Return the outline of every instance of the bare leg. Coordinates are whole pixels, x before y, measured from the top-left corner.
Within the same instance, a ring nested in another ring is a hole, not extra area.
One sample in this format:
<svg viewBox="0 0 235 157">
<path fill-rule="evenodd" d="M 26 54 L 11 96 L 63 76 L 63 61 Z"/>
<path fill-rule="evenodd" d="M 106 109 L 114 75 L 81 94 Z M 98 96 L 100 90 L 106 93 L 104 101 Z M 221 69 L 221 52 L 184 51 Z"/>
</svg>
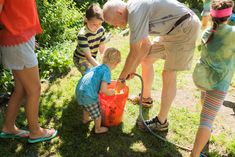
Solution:
<svg viewBox="0 0 235 157">
<path fill-rule="evenodd" d="M 26 117 L 28 121 L 30 134 L 30 138 L 36 138 L 44 136 L 47 132 L 49 136 L 54 133 L 54 131 L 40 128 L 38 120 L 39 104 L 40 91 L 41 89 L 39 74 L 38 66 L 36 66 L 32 68 L 26 68 L 22 70 L 14 71 L 15 76 L 18 78 L 25 90 L 27 98 L 27 102 L 25 106 L 25 109 Z"/>
<path fill-rule="evenodd" d="M 168 116 L 168 113 L 171 106 L 172 102 L 174 99 L 176 95 L 176 82 L 177 72 L 175 71 L 166 71 L 164 70 L 162 74 L 163 80 L 163 84 L 161 100 L 160 111 L 158 115 L 158 118 L 161 123 L 164 123 Z"/>
<path fill-rule="evenodd" d="M 148 59 L 144 59 L 146 60 L 143 60 L 141 64 L 142 64 L 142 76 L 144 84 L 143 95 L 144 99 L 145 98 L 151 97 L 151 91 L 152 85 L 154 78 L 154 72 L 153 63 L 150 63 Z"/>
<path fill-rule="evenodd" d="M 101 116 L 94 120 L 95 122 L 95 133 L 99 134 L 100 133 L 104 133 L 108 131 L 108 128 L 106 127 L 102 127 L 101 124 Z"/>
<path fill-rule="evenodd" d="M 91 120 L 89 112 L 88 112 L 84 110 L 83 111 L 83 121 L 82 119 L 83 124 L 85 124 L 89 122 Z"/>
<path fill-rule="evenodd" d="M 144 85 L 143 92 L 143 107 L 149 108 L 150 107 L 151 107 L 153 102 L 151 94 L 151 90 L 154 78 L 154 69 L 153 65 L 157 58 L 150 55 L 151 56 L 147 56 L 141 61 L 142 71 L 143 87 Z M 139 104 L 140 100 L 140 97 L 138 96 L 130 100 L 135 104 Z"/>
<path fill-rule="evenodd" d="M 20 131 L 19 130 L 15 125 L 15 121 L 20 108 L 20 104 L 23 99 L 25 95 L 25 92 L 23 87 L 19 79 L 15 74 L 13 70 L 13 74 L 15 83 L 14 91 L 11 96 L 9 101 L 8 104 L 6 115 L 5 121 L 3 126 L 2 131 L 6 133 L 11 133 L 16 134 Z"/>
<path fill-rule="evenodd" d="M 206 28 L 208 24 L 209 18 L 209 16 L 202 16 L 202 19 L 201 24 L 202 24 L 201 28 L 202 30 Z"/>
<path fill-rule="evenodd" d="M 198 132 L 197 133 L 193 149 L 191 155 L 193 157 L 199 157 L 201 152 L 206 144 L 210 137 L 211 131 L 209 129 L 205 128 L 199 128 Z"/>
<path fill-rule="evenodd" d="M 222 91 L 214 90 L 212 91 L 207 91 L 205 96 L 204 103 L 202 107 L 200 122 L 200 126 L 197 133 L 194 145 L 191 156 L 194 157 L 198 157 L 209 139 L 211 132 L 212 125 L 214 121 L 216 115 L 220 108 L 223 103 L 226 93 Z"/>
</svg>

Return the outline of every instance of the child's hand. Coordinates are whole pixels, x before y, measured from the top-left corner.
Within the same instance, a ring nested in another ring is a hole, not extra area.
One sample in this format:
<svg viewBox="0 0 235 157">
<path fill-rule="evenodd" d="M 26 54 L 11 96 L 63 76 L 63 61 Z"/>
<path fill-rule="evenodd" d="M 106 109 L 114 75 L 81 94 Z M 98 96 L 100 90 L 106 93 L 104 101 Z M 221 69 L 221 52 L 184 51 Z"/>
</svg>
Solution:
<svg viewBox="0 0 235 157">
<path fill-rule="evenodd" d="M 124 93 L 123 89 L 119 91 L 115 90 L 115 95 L 119 95 Z"/>
<path fill-rule="evenodd" d="M 109 94 L 110 96 L 115 95 L 115 90 L 113 89 L 109 89 Z"/>
</svg>

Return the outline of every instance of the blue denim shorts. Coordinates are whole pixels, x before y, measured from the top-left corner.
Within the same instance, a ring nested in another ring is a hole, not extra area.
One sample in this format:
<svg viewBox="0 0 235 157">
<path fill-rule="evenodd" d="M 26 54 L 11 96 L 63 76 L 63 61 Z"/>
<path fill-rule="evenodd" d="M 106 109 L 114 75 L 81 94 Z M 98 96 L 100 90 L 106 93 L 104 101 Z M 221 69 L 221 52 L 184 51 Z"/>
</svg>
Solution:
<svg viewBox="0 0 235 157">
<path fill-rule="evenodd" d="M 37 65 L 38 65 L 37 57 L 34 51 L 35 47 L 35 39 L 34 35 L 31 39 L 24 43 L 18 45 L 12 46 L 0 46 L 0 63 L 3 64 L 4 68 L 11 70 L 22 70 L 25 68 L 31 68 L 36 66 Z"/>
</svg>

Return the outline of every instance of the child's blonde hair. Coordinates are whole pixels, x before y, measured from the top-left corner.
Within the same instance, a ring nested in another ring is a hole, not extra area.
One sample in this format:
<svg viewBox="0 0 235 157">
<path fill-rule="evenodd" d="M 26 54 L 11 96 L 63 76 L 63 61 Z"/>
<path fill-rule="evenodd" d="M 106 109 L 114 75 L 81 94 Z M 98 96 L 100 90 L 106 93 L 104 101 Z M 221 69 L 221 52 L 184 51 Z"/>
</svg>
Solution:
<svg viewBox="0 0 235 157">
<path fill-rule="evenodd" d="M 121 59 L 121 54 L 119 50 L 115 48 L 110 47 L 112 48 L 107 48 L 105 51 L 103 58 L 103 64 L 107 64 L 108 63 L 112 64 L 116 63 L 120 63 Z"/>
</svg>

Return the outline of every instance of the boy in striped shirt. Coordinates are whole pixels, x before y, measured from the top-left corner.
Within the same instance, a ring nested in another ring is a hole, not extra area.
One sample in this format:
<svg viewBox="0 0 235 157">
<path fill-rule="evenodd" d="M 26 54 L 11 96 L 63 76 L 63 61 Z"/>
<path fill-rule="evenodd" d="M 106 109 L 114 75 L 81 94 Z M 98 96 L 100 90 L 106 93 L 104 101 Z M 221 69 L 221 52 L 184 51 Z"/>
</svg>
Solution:
<svg viewBox="0 0 235 157">
<path fill-rule="evenodd" d="M 73 59 L 74 63 L 83 76 L 84 75 L 87 69 L 91 68 L 91 67 L 99 65 L 99 63 L 96 59 L 96 58 L 98 51 L 102 54 L 103 54 L 105 48 L 104 44 L 105 38 L 105 30 L 102 26 L 103 18 L 102 11 L 99 5 L 97 4 L 91 4 L 86 11 L 86 14 L 84 20 L 84 25 L 79 32 L 77 39 L 78 40 L 78 44 L 76 49 L 74 53 Z"/>
</svg>

